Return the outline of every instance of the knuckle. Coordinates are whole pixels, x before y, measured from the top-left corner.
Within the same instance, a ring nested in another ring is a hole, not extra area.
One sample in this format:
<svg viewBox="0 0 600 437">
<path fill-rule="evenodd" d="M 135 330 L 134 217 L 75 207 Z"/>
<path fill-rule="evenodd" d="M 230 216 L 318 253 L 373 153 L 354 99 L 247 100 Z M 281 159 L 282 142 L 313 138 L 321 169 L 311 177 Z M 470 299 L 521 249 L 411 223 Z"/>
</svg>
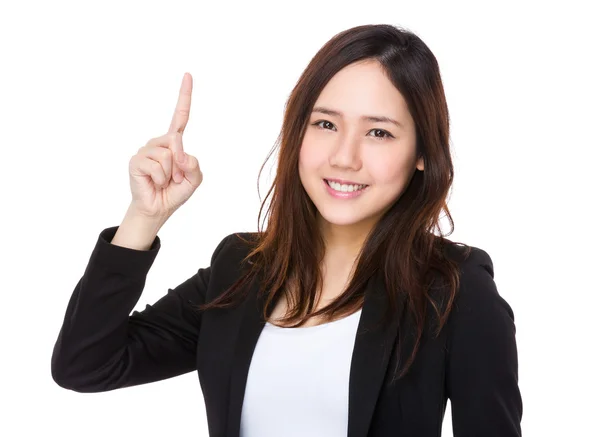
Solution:
<svg viewBox="0 0 600 437">
<path fill-rule="evenodd" d="M 139 158 L 140 155 L 136 154 L 132 156 L 131 157 L 129 161 L 129 165 L 131 169 L 132 168 L 136 166 L 138 162 Z"/>
<path fill-rule="evenodd" d="M 144 147 L 151 147 L 157 143 L 159 140 L 160 142 L 160 137 L 153 137 L 148 141 Z"/>
<path fill-rule="evenodd" d="M 160 163 L 155 161 L 152 161 L 151 164 L 153 173 L 154 172 L 160 173 L 162 171 L 162 167 Z"/>
</svg>

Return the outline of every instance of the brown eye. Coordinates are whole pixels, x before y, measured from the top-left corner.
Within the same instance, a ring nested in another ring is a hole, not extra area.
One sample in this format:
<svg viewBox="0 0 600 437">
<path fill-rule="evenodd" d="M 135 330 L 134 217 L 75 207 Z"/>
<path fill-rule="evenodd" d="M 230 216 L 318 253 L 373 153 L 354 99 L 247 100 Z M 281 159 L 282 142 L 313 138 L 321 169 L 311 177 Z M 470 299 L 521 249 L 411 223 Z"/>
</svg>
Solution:
<svg viewBox="0 0 600 437">
<path fill-rule="evenodd" d="M 322 120 L 312 124 L 322 128 L 320 129 L 332 130 L 336 127 L 330 122 L 326 120 Z"/>
<path fill-rule="evenodd" d="M 377 133 L 374 135 L 370 135 L 376 137 L 377 139 L 381 139 L 392 138 L 394 137 L 388 132 L 382 129 L 373 129 L 369 132 L 373 132 Z"/>
</svg>

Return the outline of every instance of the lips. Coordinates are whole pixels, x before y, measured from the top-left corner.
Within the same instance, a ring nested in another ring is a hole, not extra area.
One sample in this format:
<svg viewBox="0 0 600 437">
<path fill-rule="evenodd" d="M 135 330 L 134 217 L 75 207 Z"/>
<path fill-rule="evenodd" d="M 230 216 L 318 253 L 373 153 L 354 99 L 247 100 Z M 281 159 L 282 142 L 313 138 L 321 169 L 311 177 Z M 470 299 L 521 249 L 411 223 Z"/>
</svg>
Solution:
<svg viewBox="0 0 600 437">
<path fill-rule="evenodd" d="M 347 191 L 334 189 L 329 182 L 325 179 L 323 179 L 323 184 L 327 193 L 333 197 L 339 199 L 352 199 L 356 198 L 362 194 L 369 189 L 369 186 L 359 185 L 360 189 L 351 189 Z M 334 184 L 337 188 L 340 185 L 336 183 Z"/>
</svg>

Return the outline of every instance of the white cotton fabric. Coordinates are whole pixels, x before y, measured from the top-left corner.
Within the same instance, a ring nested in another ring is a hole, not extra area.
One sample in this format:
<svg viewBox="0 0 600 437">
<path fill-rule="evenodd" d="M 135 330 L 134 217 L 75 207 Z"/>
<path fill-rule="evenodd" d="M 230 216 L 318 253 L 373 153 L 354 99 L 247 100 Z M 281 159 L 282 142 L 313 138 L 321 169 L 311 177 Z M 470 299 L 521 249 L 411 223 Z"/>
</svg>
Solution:
<svg viewBox="0 0 600 437">
<path fill-rule="evenodd" d="M 262 331 L 254 351 L 248 375 L 241 417 L 240 437 L 346 437 L 348 424 L 348 402 L 350 366 L 361 310 L 335 321 L 315 326 L 295 328 L 282 328 L 267 322 Z"/>
</svg>

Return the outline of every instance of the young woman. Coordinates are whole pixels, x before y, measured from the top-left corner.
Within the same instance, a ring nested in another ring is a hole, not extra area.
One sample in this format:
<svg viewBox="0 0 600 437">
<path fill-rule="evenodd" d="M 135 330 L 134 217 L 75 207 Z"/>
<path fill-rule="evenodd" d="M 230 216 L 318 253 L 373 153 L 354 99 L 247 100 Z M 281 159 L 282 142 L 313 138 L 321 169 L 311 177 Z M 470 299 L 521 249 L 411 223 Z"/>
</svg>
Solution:
<svg viewBox="0 0 600 437">
<path fill-rule="evenodd" d="M 454 243 L 440 235 L 439 217 L 442 212 L 453 222 L 445 202 L 454 177 L 449 144 L 449 116 L 436 58 L 415 34 L 389 25 L 363 25 L 340 33 L 323 46 L 303 72 L 288 101 L 281 134 L 277 174 L 265 202 L 270 198 L 266 230 L 227 235 L 213 252 L 211 263 L 141 312 L 132 311 L 144 288 L 146 276 L 161 246 L 158 232 L 171 215 L 189 198 L 203 180 L 197 159 L 183 151 L 182 138 L 191 105 L 192 78 L 184 75 L 176 110 L 167 135 L 150 140 L 130 161 L 131 204 L 120 226 L 103 229 L 86 268 L 72 295 L 52 357 L 52 377 L 62 387 L 80 392 L 101 392 L 160 380 L 197 370 L 205 401 L 210 435 L 234 437 L 307 436 L 316 437 L 439 436 L 448 398 L 451 402 L 455 436 L 519 436 L 522 412 L 513 311 L 496 290 L 491 257 L 482 249 Z"/>
</svg>

